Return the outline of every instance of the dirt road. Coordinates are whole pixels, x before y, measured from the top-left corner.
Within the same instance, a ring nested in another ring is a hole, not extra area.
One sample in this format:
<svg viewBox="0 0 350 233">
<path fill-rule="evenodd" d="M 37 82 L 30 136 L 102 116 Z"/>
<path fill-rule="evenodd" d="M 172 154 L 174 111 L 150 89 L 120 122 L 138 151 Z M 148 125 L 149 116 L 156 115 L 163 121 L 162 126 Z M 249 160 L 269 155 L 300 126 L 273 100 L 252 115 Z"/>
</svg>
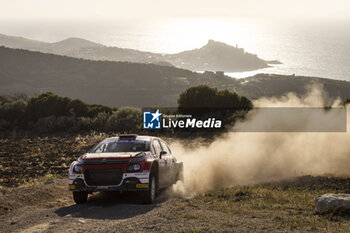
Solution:
<svg viewBox="0 0 350 233">
<path fill-rule="evenodd" d="M 165 191 L 158 197 L 157 204 L 153 205 L 145 205 L 140 203 L 137 199 L 137 195 L 130 193 L 121 195 L 116 193 L 106 193 L 90 196 L 88 203 L 81 205 L 75 205 L 71 197 L 71 193 L 67 191 L 66 179 L 53 179 L 33 186 L 21 187 L 10 191 L 0 198 L 1 213 L 0 220 L 0 227 L 3 232 L 106 232 L 143 232 L 147 231 L 154 232 L 164 231 L 177 232 L 187 232 L 200 230 L 209 231 L 230 231 L 235 223 L 234 219 L 227 218 L 223 212 L 207 210 L 204 215 L 199 207 L 191 206 L 190 215 L 187 215 L 188 211 L 183 206 L 187 199 L 173 197 L 169 198 L 169 193 Z M 248 226 L 247 230 L 252 228 Z"/>
<path fill-rule="evenodd" d="M 163 192 L 157 199 L 157 203 L 153 205 L 144 205 L 139 202 L 137 195 L 128 193 L 121 195 L 115 193 L 105 194 L 95 194 L 89 197 L 88 203 L 81 205 L 75 205 L 67 188 L 67 170 L 69 163 L 88 150 L 106 135 L 93 135 L 64 137 L 43 137 L 8 139 L 0 139 L 0 232 L 306 232 L 349 232 L 350 226 L 350 215 L 337 215 L 333 214 L 321 216 L 315 214 L 314 197 L 324 193 L 336 193 L 349 192 L 350 186 L 350 177 L 317 177 L 307 176 L 286 182 L 280 182 L 268 184 L 259 184 L 251 186 L 237 186 L 229 188 L 222 188 L 204 193 L 200 193 L 190 198 L 177 195 L 170 191 Z"/>
<path fill-rule="evenodd" d="M 236 187 L 218 190 L 198 195 L 190 199 L 174 196 L 170 191 L 165 191 L 158 197 L 157 204 L 151 205 L 143 205 L 137 199 L 137 195 L 131 193 L 122 195 L 114 193 L 97 194 L 90 197 L 87 204 L 75 205 L 67 188 L 66 179 L 48 179 L 37 183 L 19 187 L 5 192 L 0 198 L 0 226 L 1 232 L 290 232 L 298 231 L 325 232 L 347 232 L 350 227 L 350 219 L 348 215 L 339 216 L 335 215 L 319 216 L 314 214 L 313 198 L 319 193 L 336 188 L 335 184 L 342 186 L 348 183 L 349 179 L 312 178 L 285 184 L 277 184 L 247 187 Z"/>
</svg>

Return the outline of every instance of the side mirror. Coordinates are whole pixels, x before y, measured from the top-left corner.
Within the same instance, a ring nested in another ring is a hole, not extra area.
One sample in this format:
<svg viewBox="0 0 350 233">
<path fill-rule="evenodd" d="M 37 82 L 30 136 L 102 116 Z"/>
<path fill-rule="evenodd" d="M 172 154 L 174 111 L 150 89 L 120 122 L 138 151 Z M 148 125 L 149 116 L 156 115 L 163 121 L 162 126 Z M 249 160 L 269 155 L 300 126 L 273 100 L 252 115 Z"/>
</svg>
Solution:
<svg viewBox="0 0 350 233">
<path fill-rule="evenodd" d="M 160 159 L 161 159 L 163 155 L 167 154 L 167 152 L 165 151 L 161 151 L 160 154 Z"/>
</svg>

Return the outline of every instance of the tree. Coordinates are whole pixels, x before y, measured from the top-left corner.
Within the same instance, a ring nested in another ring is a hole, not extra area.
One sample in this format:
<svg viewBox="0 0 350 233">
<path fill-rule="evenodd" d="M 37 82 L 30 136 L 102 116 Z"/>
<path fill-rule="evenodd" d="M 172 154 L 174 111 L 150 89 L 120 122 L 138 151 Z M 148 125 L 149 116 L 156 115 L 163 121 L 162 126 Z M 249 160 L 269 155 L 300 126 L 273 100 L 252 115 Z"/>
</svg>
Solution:
<svg viewBox="0 0 350 233">
<path fill-rule="evenodd" d="M 86 104 L 82 101 L 78 99 L 73 99 L 75 100 L 71 100 L 67 105 L 68 111 L 74 116 L 78 117 L 82 117 L 87 116 L 88 112 L 88 108 L 89 108 L 87 104 Z"/>
<path fill-rule="evenodd" d="M 71 100 L 67 97 L 61 97 L 51 92 L 45 92 L 39 95 L 35 96 L 34 96 L 29 100 L 27 110 L 28 115 L 29 119 L 34 120 L 36 120 L 42 117 L 53 116 L 68 116 L 69 114 L 69 110 L 67 106 L 70 101 Z"/>
<path fill-rule="evenodd" d="M 181 93 L 178 100 L 178 111 L 183 114 L 190 114 L 194 117 L 201 118 L 213 117 L 217 119 L 221 119 L 224 120 L 224 124 L 235 122 L 236 118 L 231 116 L 237 115 L 242 116 L 242 114 L 236 114 L 239 112 L 247 112 L 252 109 L 253 105 L 251 101 L 247 98 L 239 95 L 233 92 L 226 90 L 217 90 L 216 88 L 212 88 L 206 85 L 199 85 L 188 89 Z"/>
<path fill-rule="evenodd" d="M 233 108 L 246 109 L 248 110 L 252 108 L 252 104 L 250 100 L 243 96 L 242 97 L 233 92 L 226 90 L 222 90 L 218 91 L 216 88 L 212 88 L 206 85 L 201 85 L 193 87 L 186 90 L 180 94 L 178 101 L 178 107 L 181 108 Z"/>
<path fill-rule="evenodd" d="M 7 120 L 9 122 L 15 123 L 16 124 L 22 121 L 25 115 L 26 108 L 28 103 L 21 99 L 10 102 L 8 102 L 2 105 L 0 105 L 0 118 Z"/>
<path fill-rule="evenodd" d="M 141 129 L 142 123 L 142 113 L 140 109 L 139 108 L 131 107 L 122 107 L 117 111 L 113 114 L 112 114 L 108 120 L 107 125 L 109 130 L 112 131 L 123 133 L 132 133 L 136 132 Z"/>
</svg>

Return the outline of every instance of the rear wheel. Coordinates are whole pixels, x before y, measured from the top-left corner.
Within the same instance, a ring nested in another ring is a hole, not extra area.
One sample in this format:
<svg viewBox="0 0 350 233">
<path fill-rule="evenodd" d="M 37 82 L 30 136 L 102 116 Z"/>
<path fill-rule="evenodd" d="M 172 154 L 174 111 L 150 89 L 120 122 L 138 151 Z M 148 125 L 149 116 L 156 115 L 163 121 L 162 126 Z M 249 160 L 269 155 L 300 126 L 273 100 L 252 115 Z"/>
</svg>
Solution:
<svg viewBox="0 0 350 233">
<path fill-rule="evenodd" d="M 145 204 L 152 204 L 154 203 L 157 191 L 157 182 L 156 178 L 152 173 L 150 176 L 149 182 L 148 189 L 143 195 L 143 200 Z"/>
<path fill-rule="evenodd" d="M 74 191 L 73 194 L 73 198 L 75 202 L 75 203 L 79 204 L 86 203 L 88 198 L 88 193 L 83 191 Z"/>
</svg>

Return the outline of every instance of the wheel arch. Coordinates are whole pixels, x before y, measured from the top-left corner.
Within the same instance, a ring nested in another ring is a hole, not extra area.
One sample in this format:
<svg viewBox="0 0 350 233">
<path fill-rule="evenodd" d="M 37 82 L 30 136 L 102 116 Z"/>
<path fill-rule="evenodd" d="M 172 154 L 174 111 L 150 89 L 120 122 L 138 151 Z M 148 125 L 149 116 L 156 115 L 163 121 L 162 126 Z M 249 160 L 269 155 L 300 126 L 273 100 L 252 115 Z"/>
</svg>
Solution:
<svg viewBox="0 0 350 233">
<path fill-rule="evenodd" d="M 151 173 L 157 176 L 158 178 L 159 174 L 159 167 L 158 160 L 157 162 L 156 160 L 152 162 L 150 172 Z"/>
<path fill-rule="evenodd" d="M 156 189 L 158 193 L 159 187 L 159 165 L 157 160 L 155 160 L 154 162 L 153 160 L 150 171 L 150 176 L 151 174 L 155 176 L 156 184 Z"/>
</svg>

